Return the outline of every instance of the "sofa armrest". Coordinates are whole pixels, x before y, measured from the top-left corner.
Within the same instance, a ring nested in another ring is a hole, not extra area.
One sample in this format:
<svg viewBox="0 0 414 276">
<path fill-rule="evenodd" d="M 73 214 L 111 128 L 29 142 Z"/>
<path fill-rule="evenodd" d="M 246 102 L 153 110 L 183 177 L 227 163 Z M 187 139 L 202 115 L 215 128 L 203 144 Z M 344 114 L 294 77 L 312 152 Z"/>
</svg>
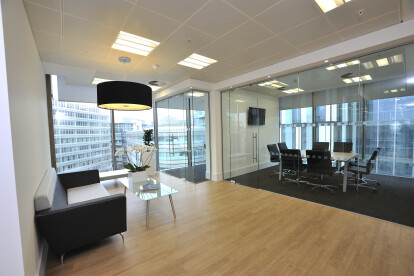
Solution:
<svg viewBox="0 0 414 276">
<path fill-rule="evenodd" d="M 54 253 L 60 254 L 106 237 L 126 231 L 127 227 L 126 222 L 126 197 L 122 193 L 69 205 L 63 208 L 41 213 L 36 215 L 36 219 L 37 225 L 41 233 L 45 238 L 49 246 Z"/>
<path fill-rule="evenodd" d="M 69 173 L 58 174 L 59 181 L 60 181 L 65 190 L 69 190 L 68 189 L 86 185 L 100 183 L 99 171 L 97 170 L 87 170 L 89 171 L 84 171 Z"/>
</svg>

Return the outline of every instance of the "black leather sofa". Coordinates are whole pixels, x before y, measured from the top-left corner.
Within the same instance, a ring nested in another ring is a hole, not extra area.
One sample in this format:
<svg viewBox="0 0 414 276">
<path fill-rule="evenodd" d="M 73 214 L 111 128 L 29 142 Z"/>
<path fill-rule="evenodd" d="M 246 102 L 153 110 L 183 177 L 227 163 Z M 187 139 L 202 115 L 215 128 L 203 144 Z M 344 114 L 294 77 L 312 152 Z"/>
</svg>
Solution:
<svg viewBox="0 0 414 276">
<path fill-rule="evenodd" d="M 127 231 L 126 212 L 126 198 L 124 194 L 116 194 L 72 204 L 68 205 L 67 196 L 67 190 L 71 188 L 93 184 L 100 182 L 98 170 L 85 171 L 72 173 L 58 174 L 56 178 L 56 183 L 51 208 L 36 212 L 35 218 L 38 229 L 48 243 L 50 249 L 56 254 L 60 255 L 63 263 L 63 256 L 66 252 L 106 237 L 107 237 Z"/>
</svg>

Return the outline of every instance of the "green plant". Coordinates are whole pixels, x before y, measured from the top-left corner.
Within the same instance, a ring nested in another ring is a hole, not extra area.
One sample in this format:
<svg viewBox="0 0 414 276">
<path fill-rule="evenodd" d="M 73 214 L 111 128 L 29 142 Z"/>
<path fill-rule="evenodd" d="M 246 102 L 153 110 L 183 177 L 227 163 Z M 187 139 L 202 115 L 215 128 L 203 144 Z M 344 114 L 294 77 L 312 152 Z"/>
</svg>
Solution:
<svg viewBox="0 0 414 276">
<path fill-rule="evenodd" d="M 152 143 L 153 139 L 153 129 L 146 129 L 148 130 L 144 130 L 143 141 L 145 145 L 150 146 L 155 145 Z"/>
</svg>

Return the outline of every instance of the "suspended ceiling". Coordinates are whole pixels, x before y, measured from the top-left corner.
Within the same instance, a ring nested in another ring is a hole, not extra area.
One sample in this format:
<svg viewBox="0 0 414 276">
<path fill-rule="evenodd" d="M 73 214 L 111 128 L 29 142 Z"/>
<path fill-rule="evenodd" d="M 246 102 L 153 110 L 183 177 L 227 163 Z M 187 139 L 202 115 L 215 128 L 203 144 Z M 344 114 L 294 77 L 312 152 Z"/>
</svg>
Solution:
<svg viewBox="0 0 414 276">
<path fill-rule="evenodd" d="M 146 83 L 153 80 L 166 81 L 168 86 L 190 78 L 211 82 L 216 82 L 334 44 L 377 30 L 393 25 L 414 17 L 414 5 L 412 0 L 353 0 L 336 9 L 324 14 L 313 0 L 255 0 L 176 0 L 172 1 L 160 0 L 25 0 L 24 3 L 41 58 L 48 70 L 66 76 L 67 83 L 78 85 L 91 85 L 92 77 L 120 80 L 124 71 L 128 80 Z M 120 30 L 160 42 L 158 46 L 146 57 L 117 50 L 111 48 Z M 197 53 L 219 61 L 201 70 L 186 67 L 176 64 L 193 53 Z M 133 61 L 125 67 L 118 62 L 119 56 L 129 56 Z M 155 64 L 160 65 L 157 70 L 152 69 Z M 363 16 L 357 13 L 363 8 Z M 81 69 L 83 74 L 75 73 Z"/>
</svg>

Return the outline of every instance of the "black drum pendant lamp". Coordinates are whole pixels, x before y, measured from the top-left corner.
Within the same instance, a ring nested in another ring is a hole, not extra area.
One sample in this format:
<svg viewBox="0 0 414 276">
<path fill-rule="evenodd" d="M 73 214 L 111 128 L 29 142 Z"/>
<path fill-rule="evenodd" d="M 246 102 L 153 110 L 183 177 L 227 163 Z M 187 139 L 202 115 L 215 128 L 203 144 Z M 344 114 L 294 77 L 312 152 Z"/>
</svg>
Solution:
<svg viewBox="0 0 414 276">
<path fill-rule="evenodd" d="M 148 85 L 132 82 L 127 81 L 110 81 L 99 83 L 97 86 L 97 103 L 99 108 L 114 110 L 146 110 L 152 108 L 152 89 Z M 130 62 L 130 58 L 121 57 L 120 61 L 125 63 Z"/>
</svg>

